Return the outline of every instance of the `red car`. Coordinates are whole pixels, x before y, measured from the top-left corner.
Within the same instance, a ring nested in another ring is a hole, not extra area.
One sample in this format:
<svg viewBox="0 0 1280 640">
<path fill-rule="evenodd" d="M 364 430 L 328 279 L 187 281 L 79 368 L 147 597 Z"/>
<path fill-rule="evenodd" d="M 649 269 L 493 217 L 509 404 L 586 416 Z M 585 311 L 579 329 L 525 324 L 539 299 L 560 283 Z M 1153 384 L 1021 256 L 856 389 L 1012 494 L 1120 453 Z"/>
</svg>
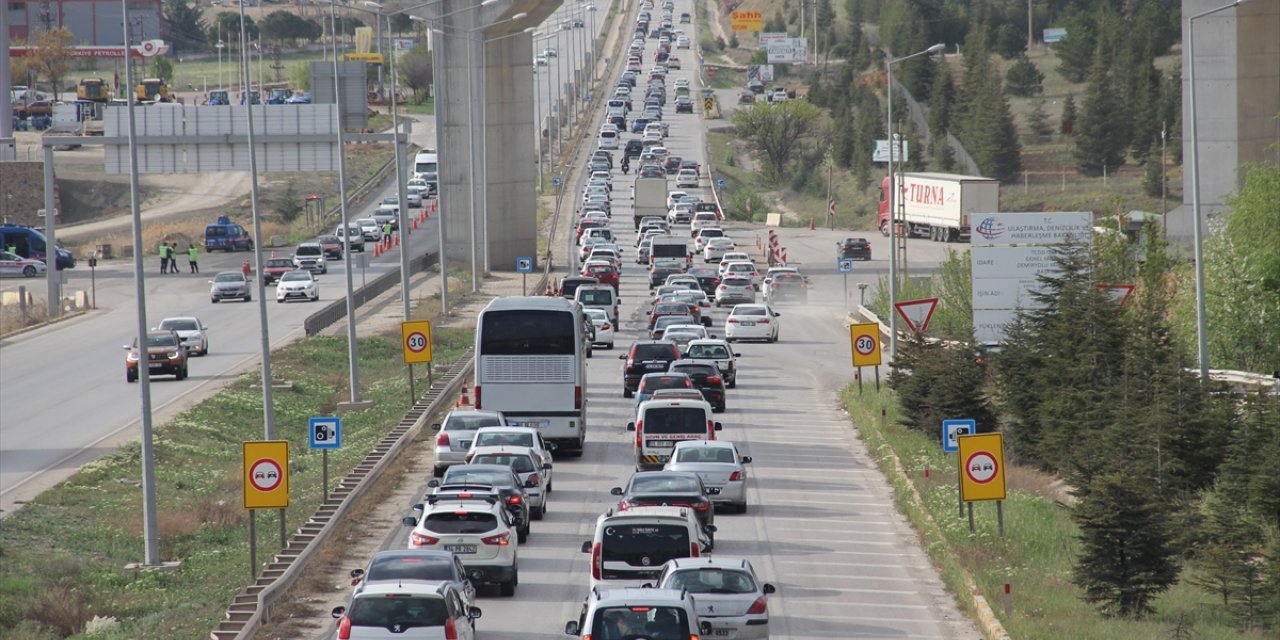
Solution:
<svg viewBox="0 0 1280 640">
<path fill-rule="evenodd" d="M 602 284 L 607 284 L 613 287 L 617 291 L 620 284 L 618 271 L 610 264 L 606 262 L 596 261 L 591 261 L 583 264 L 581 275 L 595 278 Z"/>
<path fill-rule="evenodd" d="M 580 240 L 587 229 L 607 226 L 606 225 L 606 221 L 595 218 L 583 218 L 578 223 L 576 230 L 576 234 L 575 241 Z"/>
<path fill-rule="evenodd" d="M 677 301 L 671 302 L 661 302 L 657 304 L 649 311 L 648 328 L 653 329 L 659 317 L 670 315 L 688 315 L 690 312 L 689 305 L 683 302 Z"/>
</svg>

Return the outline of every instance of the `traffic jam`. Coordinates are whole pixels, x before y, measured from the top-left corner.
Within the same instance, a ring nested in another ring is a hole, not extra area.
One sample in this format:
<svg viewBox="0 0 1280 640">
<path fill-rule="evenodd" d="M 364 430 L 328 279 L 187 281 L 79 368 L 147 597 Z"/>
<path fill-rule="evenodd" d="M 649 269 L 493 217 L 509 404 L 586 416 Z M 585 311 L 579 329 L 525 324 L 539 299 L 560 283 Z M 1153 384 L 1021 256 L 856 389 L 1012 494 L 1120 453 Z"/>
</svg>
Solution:
<svg viewBox="0 0 1280 640">
<path fill-rule="evenodd" d="M 694 158 L 682 158 L 666 145 L 675 135 L 701 128 L 700 104 L 688 77 L 669 77 L 692 40 L 691 14 L 677 12 L 674 1 L 645 0 L 639 6 L 632 39 L 602 115 L 594 149 L 583 160 L 581 202 L 576 201 L 570 261 L 578 266 L 553 282 L 547 297 L 495 299 L 477 319 L 477 370 L 473 395 L 433 426 L 435 457 L 426 493 L 401 522 L 408 535 L 403 547 L 381 551 L 350 573 L 353 591 L 347 604 L 333 609 L 337 638 L 484 638 L 482 605 L 488 600 L 489 617 L 509 615 L 504 600 L 521 596 L 521 548 L 537 541 L 541 521 L 556 507 L 555 475 L 582 474 L 572 459 L 593 454 L 596 441 L 629 448 L 630 474 L 614 478 L 602 513 L 577 548 L 556 550 L 589 559 L 575 603 L 576 617 L 556 623 L 547 610 L 533 622 L 539 632 L 593 640 L 758 639 L 770 636 L 769 599 L 778 589 L 744 557 L 717 552 L 717 520 L 749 512 L 752 457 L 732 441 L 734 426 L 719 420 L 733 405 L 738 383 L 749 384 L 739 367 L 740 351 L 778 342 L 785 305 L 806 302 L 808 279 L 792 266 L 763 267 L 722 227 L 723 214 L 710 191 L 708 175 Z M 507 366 L 529 378 L 564 374 L 535 395 L 553 395 L 556 383 L 574 386 L 574 404 L 556 413 L 502 385 L 496 372 Z M 625 398 L 631 414 L 624 427 L 589 418 L 585 408 L 593 398 Z M 586 388 L 587 368 L 609 370 L 614 383 Z M 542 415 L 575 414 L 582 423 L 562 425 Z"/>
</svg>

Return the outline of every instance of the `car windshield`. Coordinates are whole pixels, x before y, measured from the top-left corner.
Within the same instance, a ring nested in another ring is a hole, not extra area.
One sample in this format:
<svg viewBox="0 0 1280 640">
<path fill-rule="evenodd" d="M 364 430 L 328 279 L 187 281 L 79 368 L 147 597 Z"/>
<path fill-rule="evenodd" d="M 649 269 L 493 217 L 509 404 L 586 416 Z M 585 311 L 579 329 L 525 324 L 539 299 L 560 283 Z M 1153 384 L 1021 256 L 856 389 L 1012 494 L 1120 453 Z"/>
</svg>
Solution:
<svg viewBox="0 0 1280 640">
<path fill-rule="evenodd" d="M 708 429 L 708 420 L 706 412 L 700 407 L 654 407 L 646 411 L 643 417 L 643 428 L 646 433 L 659 434 L 677 434 L 706 433 Z"/>
<path fill-rule="evenodd" d="M 724 359 L 731 358 L 728 349 L 722 345 L 693 345 L 689 347 L 688 357 L 696 359 Z"/>
<path fill-rule="evenodd" d="M 589 637 L 607 640 L 638 638 L 649 640 L 685 640 L 690 637 L 689 623 L 685 610 L 675 607 L 627 606 L 597 609 Z"/>
<path fill-rule="evenodd" d="M 322 247 L 318 244 L 311 245 L 299 245 L 295 251 L 295 255 L 319 255 L 323 253 Z"/>
<path fill-rule="evenodd" d="M 169 334 L 162 335 L 147 335 L 147 343 L 148 347 L 175 347 L 179 344 L 176 336 Z"/>
<path fill-rule="evenodd" d="M 234 272 L 223 272 L 225 273 L 220 273 L 215 276 L 215 282 L 232 283 L 243 282 L 244 278 L 243 274 Z"/>
<path fill-rule="evenodd" d="M 454 564 L 452 558 L 442 556 L 436 557 L 427 557 L 412 556 L 408 557 L 391 557 L 375 558 L 364 576 L 365 581 L 391 580 L 414 580 L 453 581 L 456 577 L 454 573 Z"/>
<path fill-rule="evenodd" d="M 638 474 L 632 478 L 631 486 L 629 488 L 629 494 L 645 494 L 675 492 L 700 492 L 698 480 L 694 477 L 690 477 L 668 473 L 646 475 Z M 648 429 L 649 424 L 647 420 L 644 428 Z"/>
<path fill-rule="evenodd" d="M 664 587 L 671 589 L 686 589 L 689 593 L 724 594 L 735 594 L 754 593 L 756 589 L 755 582 L 747 572 L 739 570 L 723 569 L 716 567 L 703 567 L 673 572 L 664 582 Z"/>
<path fill-rule="evenodd" d="M 293 271 L 286 273 L 281 277 L 281 281 L 285 282 L 302 281 L 309 281 L 312 279 L 310 273 L 305 271 Z"/>
<path fill-rule="evenodd" d="M 478 464 L 496 464 L 510 466 L 516 472 L 521 474 L 535 472 L 537 469 L 531 457 L 527 455 L 505 454 L 478 454 L 473 457 L 472 462 Z"/>
<path fill-rule="evenodd" d="M 161 322 L 159 326 L 162 329 L 169 329 L 177 331 L 196 331 L 200 328 L 197 322 L 193 319 L 169 319 Z"/>
<path fill-rule="evenodd" d="M 354 601 L 348 614 L 351 626 L 390 628 L 394 626 L 403 629 L 418 627 L 436 627 L 445 625 L 447 612 L 444 600 L 436 597 L 414 597 L 398 595 L 394 596 L 371 596 L 358 598 Z"/>
<path fill-rule="evenodd" d="M 442 430 L 447 431 L 451 431 L 476 430 L 482 427 L 493 426 L 501 426 L 501 420 L 496 416 L 471 414 L 473 415 L 453 415 L 448 417 L 444 425 Z"/>
<path fill-rule="evenodd" d="M 676 450 L 676 462 L 691 463 L 735 463 L 735 458 L 732 450 L 726 447 L 694 446 L 696 447 L 683 447 Z"/>
</svg>

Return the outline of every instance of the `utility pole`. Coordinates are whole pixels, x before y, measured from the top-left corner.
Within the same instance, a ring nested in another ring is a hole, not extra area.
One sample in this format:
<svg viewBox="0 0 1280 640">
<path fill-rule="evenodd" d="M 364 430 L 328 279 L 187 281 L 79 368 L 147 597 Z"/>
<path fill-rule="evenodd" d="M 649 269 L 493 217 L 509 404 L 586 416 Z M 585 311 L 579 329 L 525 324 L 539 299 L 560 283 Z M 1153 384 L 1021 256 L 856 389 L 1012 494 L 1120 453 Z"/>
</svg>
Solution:
<svg viewBox="0 0 1280 640">
<path fill-rule="evenodd" d="M 1027 42 L 1027 53 L 1030 54 L 1034 43 L 1033 28 L 1033 9 L 1032 0 L 1027 0 L 1028 29 Z"/>
</svg>

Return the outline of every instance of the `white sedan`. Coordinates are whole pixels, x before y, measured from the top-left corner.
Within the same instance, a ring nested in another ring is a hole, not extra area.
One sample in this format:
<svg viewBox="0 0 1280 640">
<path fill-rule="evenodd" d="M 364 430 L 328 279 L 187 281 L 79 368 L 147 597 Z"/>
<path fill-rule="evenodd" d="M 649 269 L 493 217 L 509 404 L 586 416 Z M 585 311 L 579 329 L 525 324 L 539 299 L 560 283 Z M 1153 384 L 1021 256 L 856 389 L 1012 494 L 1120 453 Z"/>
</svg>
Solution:
<svg viewBox="0 0 1280 640">
<path fill-rule="evenodd" d="M 207 355 L 209 348 L 207 333 L 208 328 L 197 317 L 171 317 L 161 320 L 155 329 L 162 330 L 172 330 L 176 332 L 182 345 L 191 354 Z"/>
<path fill-rule="evenodd" d="M 318 282 L 309 270 L 298 270 L 290 271 L 282 275 L 277 286 L 277 302 L 282 303 L 290 299 L 300 299 L 312 301 L 319 301 Z"/>
<path fill-rule="evenodd" d="M 705 262 L 710 263 L 719 263 L 726 252 L 736 250 L 736 245 L 732 239 L 723 237 L 721 238 L 713 238 L 708 241 L 706 246 L 703 250 L 703 257 Z"/>
<path fill-rule="evenodd" d="M 38 260 L 25 258 L 3 250 L 0 254 L 0 277 L 19 276 L 30 278 L 46 273 L 47 269 L 45 262 Z"/>
<path fill-rule="evenodd" d="M 592 345 L 603 345 L 605 349 L 613 349 L 615 338 L 615 329 L 607 313 L 602 309 L 588 307 L 583 309 L 584 314 L 591 320 L 595 328 L 595 338 Z"/>
<path fill-rule="evenodd" d="M 699 185 L 699 177 L 696 169 L 689 168 L 679 170 L 675 182 L 675 186 L 679 188 L 697 188 Z"/>
<path fill-rule="evenodd" d="M 664 471 L 683 471 L 695 473 L 701 478 L 706 487 L 719 489 L 718 493 L 711 496 L 713 504 L 724 504 L 740 514 L 747 510 L 747 496 L 746 489 L 748 473 L 744 465 L 751 462 L 750 456 L 741 456 L 733 443 L 721 440 L 688 440 L 676 443 L 670 460 L 664 467 Z"/>
<path fill-rule="evenodd" d="M 737 304 L 725 320 L 725 339 L 729 342 L 741 340 L 762 340 L 768 342 L 778 342 L 780 326 L 779 314 L 766 304 Z"/>
</svg>

